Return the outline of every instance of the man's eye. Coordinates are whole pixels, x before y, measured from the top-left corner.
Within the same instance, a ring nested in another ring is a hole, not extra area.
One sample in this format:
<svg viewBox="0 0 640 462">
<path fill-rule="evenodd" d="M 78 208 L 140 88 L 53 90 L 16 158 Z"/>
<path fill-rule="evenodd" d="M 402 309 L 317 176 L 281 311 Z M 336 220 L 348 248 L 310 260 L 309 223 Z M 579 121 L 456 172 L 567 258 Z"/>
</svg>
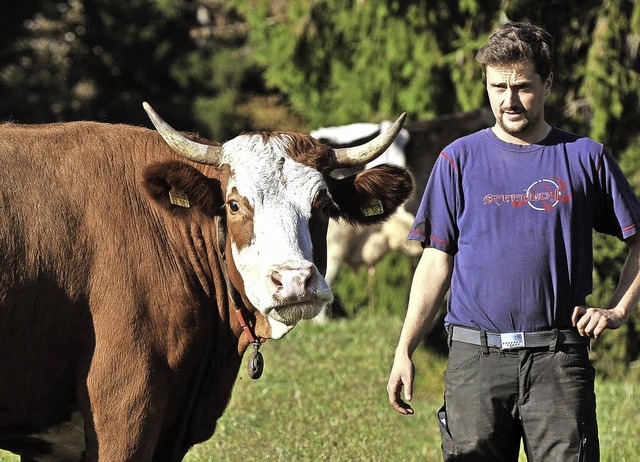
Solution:
<svg viewBox="0 0 640 462">
<path fill-rule="evenodd" d="M 232 200 L 227 203 L 229 209 L 232 213 L 236 213 L 240 211 L 240 206 L 238 202 L 234 200 Z"/>
</svg>

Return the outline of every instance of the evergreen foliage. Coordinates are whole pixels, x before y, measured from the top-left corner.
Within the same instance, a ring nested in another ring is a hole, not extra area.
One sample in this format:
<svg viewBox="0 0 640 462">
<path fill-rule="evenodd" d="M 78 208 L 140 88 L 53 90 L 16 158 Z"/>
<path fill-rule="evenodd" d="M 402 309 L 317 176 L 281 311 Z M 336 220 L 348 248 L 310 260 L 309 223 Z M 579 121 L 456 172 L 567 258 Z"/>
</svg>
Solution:
<svg viewBox="0 0 640 462">
<path fill-rule="evenodd" d="M 623 118 L 639 116 L 640 79 L 638 73 L 640 69 L 640 59 L 638 55 L 638 47 L 640 43 L 640 6 L 639 2 L 607 1 L 598 8 L 593 31 L 591 35 L 591 43 L 585 60 L 579 75 L 583 80 L 578 93 L 590 102 L 591 122 L 590 136 L 598 140 L 607 141 L 622 134 L 615 128 L 623 123 Z"/>
<path fill-rule="evenodd" d="M 250 1 L 236 0 L 236 6 L 250 24 L 249 40 L 258 60 L 264 66 L 266 83 L 287 94 L 294 109 L 310 121 L 311 126 L 348 123 L 355 121 L 380 119 L 405 111 L 412 118 L 428 118 L 436 115 L 477 108 L 482 104 L 484 96 L 480 70 L 474 59 L 475 52 L 493 25 L 499 2 L 484 2 L 488 8 L 483 10 L 474 0 L 455 2 L 442 0 L 399 1 L 389 2 L 381 1 L 291 0 L 286 9 L 276 10 L 276 3 L 265 0 Z"/>
<path fill-rule="evenodd" d="M 0 18 L 0 93 L 0 117 L 26 123 L 87 119 L 146 124 L 147 118 L 141 107 L 142 101 L 148 100 L 178 128 L 215 132 L 218 137 L 229 136 L 247 128 L 244 119 L 236 115 L 237 107 L 241 104 L 246 80 L 255 79 L 255 62 L 243 52 L 244 37 L 230 36 L 213 36 L 202 42 L 191 36 L 198 26 L 194 4 L 180 0 L 131 0 L 127 2 L 114 2 L 107 0 L 41 0 L 23 3 Z"/>
</svg>

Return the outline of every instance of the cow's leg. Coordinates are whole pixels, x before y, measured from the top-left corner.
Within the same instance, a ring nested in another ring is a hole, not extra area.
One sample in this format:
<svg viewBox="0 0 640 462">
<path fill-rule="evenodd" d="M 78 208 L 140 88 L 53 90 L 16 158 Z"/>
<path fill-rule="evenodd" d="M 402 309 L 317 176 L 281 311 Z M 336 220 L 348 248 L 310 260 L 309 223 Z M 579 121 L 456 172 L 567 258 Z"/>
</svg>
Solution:
<svg viewBox="0 0 640 462">
<path fill-rule="evenodd" d="M 97 347 L 87 379 L 87 392 L 89 409 L 84 412 L 90 413 L 90 422 L 87 429 L 87 451 L 85 457 L 86 461 L 115 462 L 147 461 L 152 460 L 161 429 L 163 412 L 167 400 L 168 386 L 158 375 L 149 358 L 142 354 L 132 354 L 130 344 L 128 350 L 120 348 L 109 348 L 104 351 Z"/>
</svg>

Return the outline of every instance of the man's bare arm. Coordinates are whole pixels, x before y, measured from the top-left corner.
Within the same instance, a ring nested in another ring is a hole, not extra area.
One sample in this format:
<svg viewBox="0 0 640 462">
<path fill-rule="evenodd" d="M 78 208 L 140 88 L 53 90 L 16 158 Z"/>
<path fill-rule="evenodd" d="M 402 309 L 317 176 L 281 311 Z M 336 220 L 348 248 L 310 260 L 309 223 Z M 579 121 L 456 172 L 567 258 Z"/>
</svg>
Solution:
<svg viewBox="0 0 640 462">
<path fill-rule="evenodd" d="M 412 396 L 414 373 L 415 369 L 411 357 L 423 338 L 428 327 L 433 321 L 440 307 L 445 294 L 449 287 L 453 268 L 453 257 L 439 250 L 432 248 L 425 248 L 414 274 L 411 287 L 407 312 L 396 351 L 392 368 L 387 386 L 390 405 L 398 412 L 405 415 L 415 413 L 410 405 L 401 399 L 400 394 L 404 386 L 405 401 L 410 401 Z"/>
</svg>

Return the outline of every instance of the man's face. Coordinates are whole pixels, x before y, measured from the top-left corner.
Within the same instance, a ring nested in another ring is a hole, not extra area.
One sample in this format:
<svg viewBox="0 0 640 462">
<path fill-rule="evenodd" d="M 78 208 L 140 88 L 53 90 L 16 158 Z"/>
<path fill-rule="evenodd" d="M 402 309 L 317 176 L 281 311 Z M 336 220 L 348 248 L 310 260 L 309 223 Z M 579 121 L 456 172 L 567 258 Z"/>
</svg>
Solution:
<svg viewBox="0 0 640 462">
<path fill-rule="evenodd" d="M 552 74 L 544 82 L 536 71 L 534 64 L 530 61 L 500 67 L 486 66 L 486 75 L 487 89 L 491 107 L 497 122 L 494 128 L 498 137 L 506 141 L 517 143 L 536 143 L 546 136 L 546 123 L 544 119 L 544 99 L 550 89 L 552 81 Z"/>
</svg>

